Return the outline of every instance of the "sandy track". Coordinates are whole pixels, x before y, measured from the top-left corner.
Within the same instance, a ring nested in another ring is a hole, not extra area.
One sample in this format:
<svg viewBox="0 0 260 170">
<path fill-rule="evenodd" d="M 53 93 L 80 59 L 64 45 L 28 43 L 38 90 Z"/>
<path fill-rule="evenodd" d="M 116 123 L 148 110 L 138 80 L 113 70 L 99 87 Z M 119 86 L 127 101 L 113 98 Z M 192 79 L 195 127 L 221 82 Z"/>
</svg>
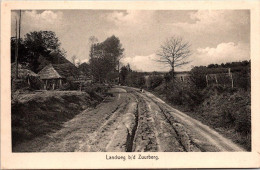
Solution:
<svg viewBox="0 0 260 170">
<path fill-rule="evenodd" d="M 63 128 L 44 137 L 47 143 L 43 146 L 38 146 L 38 150 L 31 150 L 31 151 L 54 152 L 143 152 L 204 152 L 227 151 L 245 151 L 229 140 L 225 138 L 209 127 L 179 111 L 166 104 L 165 102 L 148 92 L 141 93 L 138 89 L 127 87 L 121 87 L 119 88 L 114 88 L 110 91 L 115 95 L 108 98 L 95 108 L 86 110 L 79 114 L 74 118 L 64 124 Z M 34 142 L 34 148 L 37 148 L 37 142 Z M 25 150 L 30 150 L 30 147 Z"/>
<path fill-rule="evenodd" d="M 182 146 L 184 151 L 197 151 L 212 152 L 219 151 L 223 152 L 238 151 L 245 151 L 245 150 L 232 142 L 231 140 L 227 139 L 212 129 L 198 121 L 179 111 L 173 108 L 160 99 L 148 92 L 140 94 L 144 99 L 152 104 L 159 106 L 160 111 L 159 113 L 164 115 L 166 119 L 166 122 L 168 122 L 176 132 L 178 141 Z"/>
</svg>

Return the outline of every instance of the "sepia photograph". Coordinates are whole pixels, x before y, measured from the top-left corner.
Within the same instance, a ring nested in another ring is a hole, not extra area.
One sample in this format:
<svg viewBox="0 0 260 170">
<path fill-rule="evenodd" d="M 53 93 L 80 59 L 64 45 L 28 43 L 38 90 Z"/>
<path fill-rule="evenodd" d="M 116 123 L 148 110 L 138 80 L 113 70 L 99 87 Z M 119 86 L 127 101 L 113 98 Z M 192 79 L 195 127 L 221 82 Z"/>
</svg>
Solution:
<svg viewBox="0 0 260 170">
<path fill-rule="evenodd" d="M 250 45 L 250 10 L 244 10 L 142 10 L 13 10 L 11 16 L 11 88 L 12 106 L 11 110 L 12 126 L 12 152 L 214 152 L 251 151 L 251 116 Z"/>
<path fill-rule="evenodd" d="M 259 139 L 257 123 L 259 119 L 257 90 L 259 79 L 257 65 L 260 41 L 256 11 L 252 4 L 230 7 L 225 2 L 222 8 L 217 2 L 214 7 L 202 2 L 186 8 L 179 2 L 180 7 L 171 7 L 172 2 L 144 2 L 137 8 L 137 2 L 128 2 L 128 7 L 122 2 L 113 2 L 109 8 L 105 2 L 59 3 L 57 9 L 52 2 L 35 4 L 29 1 L 25 6 L 8 3 L 2 4 L 1 16 L 3 20 L 1 34 L 3 41 L 1 55 L 1 148 L 6 147 L 1 154 L 6 161 L 5 167 L 22 168 L 73 168 L 122 167 L 134 168 L 141 167 L 151 168 L 188 167 L 195 165 L 215 167 L 236 167 L 240 165 L 247 167 L 259 166 L 257 150 Z M 19 160 L 12 166 L 12 158 Z M 191 163 L 187 166 L 183 164 L 187 159 Z"/>
</svg>

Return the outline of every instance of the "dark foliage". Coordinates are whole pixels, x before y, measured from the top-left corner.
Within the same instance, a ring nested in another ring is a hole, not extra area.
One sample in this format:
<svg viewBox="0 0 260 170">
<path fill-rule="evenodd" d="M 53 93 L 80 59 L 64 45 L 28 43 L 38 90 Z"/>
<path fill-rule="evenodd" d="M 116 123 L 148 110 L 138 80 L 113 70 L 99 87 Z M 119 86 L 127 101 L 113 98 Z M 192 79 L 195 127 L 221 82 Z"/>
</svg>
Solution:
<svg viewBox="0 0 260 170">
<path fill-rule="evenodd" d="M 162 84 L 163 80 L 164 82 L 164 77 L 160 76 L 152 76 L 150 77 L 149 78 L 150 84 L 150 88 L 153 89 L 157 87 Z"/>
<path fill-rule="evenodd" d="M 104 42 L 92 44 L 90 52 L 90 66 L 91 72 L 95 80 L 96 81 L 100 82 L 111 81 L 111 75 L 109 78 L 108 75 L 109 73 L 114 72 L 119 72 L 118 68 L 119 64 L 119 61 L 123 54 L 124 49 L 123 49 L 119 39 L 113 35 L 105 40 Z"/>
<path fill-rule="evenodd" d="M 120 74 L 120 82 L 122 85 L 126 85 L 126 82 L 128 73 L 132 72 L 132 71 L 129 64 L 126 66 L 121 67 Z"/>
<path fill-rule="evenodd" d="M 81 71 L 84 75 L 89 76 L 90 76 L 90 70 L 91 72 L 90 65 L 89 64 L 84 62 L 85 63 L 80 64 L 78 68 L 80 72 Z"/>
<path fill-rule="evenodd" d="M 145 81 L 144 74 L 139 72 L 131 71 L 133 72 L 129 72 L 127 76 L 126 84 L 129 86 L 136 87 L 141 88 L 139 87 L 144 87 L 145 85 Z"/>
<path fill-rule="evenodd" d="M 227 86 L 227 85 L 231 87 L 231 77 L 228 75 L 229 69 L 232 74 L 233 82 L 233 86 L 235 87 L 242 88 L 245 90 L 250 90 L 251 86 L 251 82 L 250 71 L 251 67 L 250 66 L 250 61 L 243 61 L 241 62 L 235 62 L 223 64 L 219 65 L 220 64 L 211 64 L 207 66 L 208 67 L 204 66 L 195 67 L 190 71 L 191 79 L 192 83 L 199 89 L 203 89 L 207 86 L 206 79 L 206 75 L 215 74 L 217 74 L 218 79 L 218 83 Z"/>
<path fill-rule="evenodd" d="M 61 44 L 58 38 L 54 32 L 50 31 L 35 31 L 26 34 L 24 39 L 21 38 L 19 42 L 18 61 L 21 64 L 25 66 L 29 69 L 37 73 L 39 71 L 44 67 L 50 63 L 55 64 L 59 64 L 66 63 L 70 62 L 65 58 L 65 54 L 66 52 L 62 49 L 60 48 L 60 44 Z M 15 39 L 11 37 L 11 62 L 15 62 Z"/>
</svg>

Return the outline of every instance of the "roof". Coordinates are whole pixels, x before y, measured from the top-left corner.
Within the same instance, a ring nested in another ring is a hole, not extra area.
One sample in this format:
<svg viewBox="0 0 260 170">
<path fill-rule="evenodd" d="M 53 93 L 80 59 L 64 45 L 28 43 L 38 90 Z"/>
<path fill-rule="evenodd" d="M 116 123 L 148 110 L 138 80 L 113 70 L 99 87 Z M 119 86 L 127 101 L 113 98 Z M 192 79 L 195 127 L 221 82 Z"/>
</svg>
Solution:
<svg viewBox="0 0 260 170">
<path fill-rule="evenodd" d="M 24 68 L 19 64 L 18 65 L 18 77 L 21 78 L 25 78 L 29 75 L 30 76 L 37 77 L 40 75 L 38 75 L 32 71 L 28 69 Z M 16 73 L 15 63 L 12 63 L 11 66 L 11 78 L 14 78 Z"/>
<path fill-rule="evenodd" d="M 72 76 L 73 77 L 77 77 L 78 75 L 78 71 L 77 67 L 70 63 L 66 63 L 62 64 L 50 64 L 43 68 L 38 74 L 39 75 L 41 79 L 54 79 L 63 78 L 67 78 Z"/>
</svg>

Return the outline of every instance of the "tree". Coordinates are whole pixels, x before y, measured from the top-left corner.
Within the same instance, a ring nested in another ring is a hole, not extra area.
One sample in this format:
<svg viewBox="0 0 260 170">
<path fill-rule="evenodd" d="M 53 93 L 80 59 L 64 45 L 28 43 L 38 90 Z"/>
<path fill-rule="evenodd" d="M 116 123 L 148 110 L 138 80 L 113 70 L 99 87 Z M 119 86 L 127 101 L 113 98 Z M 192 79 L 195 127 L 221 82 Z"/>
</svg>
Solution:
<svg viewBox="0 0 260 170">
<path fill-rule="evenodd" d="M 73 55 L 72 58 L 72 62 L 75 66 L 76 64 L 76 59 L 77 59 L 75 55 Z"/>
<path fill-rule="evenodd" d="M 56 34 L 52 31 L 36 31 L 28 33 L 25 36 L 25 45 L 26 45 L 28 49 L 29 47 L 32 53 L 38 54 L 54 52 L 62 52 L 60 48 L 61 43 L 59 41 L 58 37 L 56 37 Z"/>
<path fill-rule="evenodd" d="M 184 42 L 182 38 L 173 36 L 165 41 L 161 46 L 160 49 L 157 54 L 159 57 L 158 62 L 164 63 L 169 66 L 170 66 L 171 69 L 170 74 L 171 72 L 171 77 L 174 78 L 174 72 L 176 67 L 179 67 L 189 63 L 189 61 L 187 61 L 187 59 L 191 54 L 190 48 L 190 44 L 188 42 Z"/>
<path fill-rule="evenodd" d="M 85 63 L 80 64 L 78 68 L 79 68 L 79 70 L 85 74 L 87 76 L 91 75 L 90 74 L 90 68 L 89 64 L 84 62 Z"/>
<path fill-rule="evenodd" d="M 128 66 L 125 66 L 121 67 L 120 72 L 120 78 L 121 82 L 119 83 L 126 84 L 126 80 L 127 76 L 129 73 L 130 72 L 132 71 L 129 64 L 126 65 Z"/>
<path fill-rule="evenodd" d="M 124 49 L 123 49 L 119 39 L 114 36 L 112 36 L 108 38 L 103 42 L 99 43 L 94 43 L 91 45 L 90 54 L 90 66 L 92 74 L 96 80 L 100 82 L 107 81 L 112 78 L 116 76 L 113 75 L 117 74 L 117 78 L 119 75 L 119 60 L 121 59 Z M 94 39 L 95 42 L 97 40 L 93 38 L 92 38 L 90 40 Z"/>
<path fill-rule="evenodd" d="M 52 60 L 54 56 L 49 54 L 56 54 L 64 57 L 66 52 L 60 47 L 61 44 L 58 38 L 54 32 L 50 31 L 35 31 L 33 32 L 27 33 L 25 36 L 24 42 L 24 46 L 26 47 L 28 63 L 30 64 L 30 69 L 36 72 L 40 70 L 39 69 L 40 62 L 38 61 L 40 56 L 42 56 L 46 59 L 50 61 Z"/>
<path fill-rule="evenodd" d="M 113 65 L 112 66 L 114 69 L 119 71 L 119 62 L 122 57 L 123 57 L 123 53 L 124 49 L 122 48 L 122 44 L 120 42 L 119 38 L 118 38 L 113 35 L 114 36 L 112 36 L 108 38 L 102 43 L 104 52 L 106 53 L 112 62 Z"/>
</svg>

